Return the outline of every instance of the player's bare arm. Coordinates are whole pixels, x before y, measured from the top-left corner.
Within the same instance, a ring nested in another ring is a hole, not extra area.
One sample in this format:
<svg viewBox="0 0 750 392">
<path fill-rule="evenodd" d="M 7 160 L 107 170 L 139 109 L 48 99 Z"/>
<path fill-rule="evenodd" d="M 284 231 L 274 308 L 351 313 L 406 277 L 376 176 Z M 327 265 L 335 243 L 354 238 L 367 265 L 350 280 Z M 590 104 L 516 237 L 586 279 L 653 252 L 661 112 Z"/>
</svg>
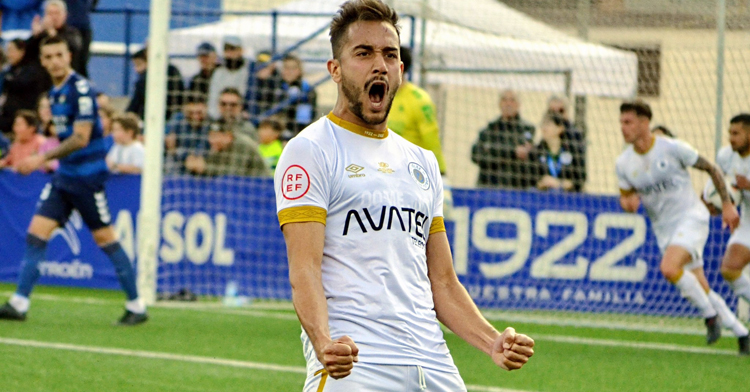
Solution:
<svg viewBox="0 0 750 392">
<path fill-rule="evenodd" d="M 49 151 L 43 155 L 33 155 L 26 158 L 19 163 L 17 169 L 20 174 L 27 175 L 41 167 L 47 162 L 52 160 L 66 157 L 74 152 L 86 147 L 88 144 L 93 127 L 91 123 L 85 122 L 75 123 L 74 131 L 72 135 L 66 139 L 57 147 Z"/>
<path fill-rule="evenodd" d="M 739 220 L 740 218 L 736 208 L 732 202 L 726 187 L 721 170 L 701 156 L 699 156 L 698 159 L 694 165 L 695 168 L 706 172 L 710 175 L 715 187 L 721 198 L 722 202 L 722 219 L 725 225 L 732 231 L 739 225 Z"/>
<path fill-rule="evenodd" d="M 631 191 L 621 191 L 620 204 L 623 210 L 627 212 L 633 213 L 637 212 L 640 205 L 640 199 L 635 191 L 629 190 Z"/>
<path fill-rule="evenodd" d="M 357 361 L 358 350 L 352 339 L 346 336 L 335 339 L 331 339 L 328 323 L 328 310 L 322 283 L 322 273 L 321 269 L 325 236 L 325 227 L 322 223 L 314 222 L 302 222 L 300 223 L 288 223 L 283 226 L 283 233 L 286 241 L 292 291 L 292 301 L 301 324 L 308 336 L 315 349 L 317 357 L 330 377 L 337 379 L 349 376 L 353 367 L 353 363 Z"/>
<path fill-rule="evenodd" d="M 534 353 L 534 340 L 525 335 L 516 334 L 514 328 L 508 328 L 501 334 L 483 317 L 464 287 L 459 281 L 455 273 L 446 232 L 437 232 L 430 235 L 427 244 L 427 257 L 428 273 L 432 288 L 436 314 L 438 319 L 453 332 L 473 346 L 491 356 L 494 362 L 500 367 L 507 370 L 520 369 Z"/>
</svg>

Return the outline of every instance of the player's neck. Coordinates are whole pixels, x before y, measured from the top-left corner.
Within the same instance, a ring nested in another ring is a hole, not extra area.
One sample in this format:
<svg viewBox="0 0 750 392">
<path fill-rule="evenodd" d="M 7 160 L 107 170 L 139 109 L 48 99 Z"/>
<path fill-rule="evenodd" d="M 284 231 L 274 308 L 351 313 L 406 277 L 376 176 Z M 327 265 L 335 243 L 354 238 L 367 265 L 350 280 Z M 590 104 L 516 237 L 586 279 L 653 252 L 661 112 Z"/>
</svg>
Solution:
<svg viewBox="0 0 750 392">
<path fill-rule="evenodd" d="M 372 125 L 365 122 L 360 118 L 348 109 L 348 103 L 344 102 L 341 100 L 337 100 L 336 106 L 333 108 L 332 113 L 337 117 L 343 120 L 376 133 L 385 133 L 387 130 L 387 116 L 382 123 L 376 125 Z"/>
<path fill-rule="evenodd" d="M 72 73 L 72 69 L 68 69 L 64 76 L 61 78 L 52 78 L 53 84 L 55 88 L 62 86 Z"/>
<path fill-rule="evenodd" d="M 655 143 L 656 137 L 649 133 L 644 136 L 636 140 L 633 144 L 634 149 L 637 153 L 641 154 L 645 154 L 652 148 Z"/>
</svg>

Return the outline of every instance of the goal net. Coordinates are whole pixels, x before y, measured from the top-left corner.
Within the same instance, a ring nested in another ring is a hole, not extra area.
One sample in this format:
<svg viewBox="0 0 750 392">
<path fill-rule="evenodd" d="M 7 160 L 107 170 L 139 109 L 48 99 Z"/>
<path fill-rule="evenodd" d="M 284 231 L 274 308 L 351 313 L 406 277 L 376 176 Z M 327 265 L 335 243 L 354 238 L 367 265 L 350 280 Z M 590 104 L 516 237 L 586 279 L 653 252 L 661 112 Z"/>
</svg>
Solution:
<svg viewBox="0 0 750 392">
<path fill-rule="evenodd" d="M 747 48 L 748 9 L 729 1 L 725 28 L 718 22 L 716 1 L 509 1 L 390 0 L 401 16 L 401 44 L 412 49 L 412 66 L 407 78 L 430 94 L 439 131 L 446 176 L 453 190 L 446 215 L 457 275 L 480 306 L 512 318 L 510 313 L 582 323 L 604 320 L 604 324 L 694 325 L 697 313 L 659 273 L 660 253 L 646 214 L 626 214 L 620 209 L 614 163 L 625 146 L 619 127 L 619 103 L 641 97 L 654 109 L 653 126 L 661 124 L 712 161 L 732 115 L 749 110 L 750 80 L 745 70 L 750 54 Z M 219 66 L 210 80 L 238 90 L 243 112 L 236 121 L 249 123 L 249 134 L 258 146 L 258 125 L 270 118 L 283 124 L 282 140 L 293 136 L 305 124 L 330 111 L 336 100 L 336 85 L 329 80 L 324 63 L 331 57 L 327 26 L 342 0 L 172 0 L 166 46 L 170 63 L 179 70 L 188 92 L 166 124 L 166 148 L 159 225 L 162 237 L 156 249 L 156 291 L 170 293 L 186 288 L 201 294 L 222 295 L 230 281 L 245 296 L 268 299 L 290 299 L 285 247 L 276 217 L 272 178 L 235 170 L 244 157 L 222 161 L 235 169 L 199 173 L 189 155 L 204 158 L 217 150 L 215 130 L 228 126 L 222 94 L 196 99 L 188 84 L 201 70 L 201 58 L 215 54 Z M 728 233 L 714 217 L 704 254 L 706 274 L 712 287 L 737 310 L 737 302 L 718 272 Z M 708 177 L 693 171 L 696 192 Z M 562 130 L 560 151 L 554 147 L 558 128 Z M 545 155 L 542 144 L 557 152 Z M 496 133 L 506 126 L 505 137 Z"/>
</svg>

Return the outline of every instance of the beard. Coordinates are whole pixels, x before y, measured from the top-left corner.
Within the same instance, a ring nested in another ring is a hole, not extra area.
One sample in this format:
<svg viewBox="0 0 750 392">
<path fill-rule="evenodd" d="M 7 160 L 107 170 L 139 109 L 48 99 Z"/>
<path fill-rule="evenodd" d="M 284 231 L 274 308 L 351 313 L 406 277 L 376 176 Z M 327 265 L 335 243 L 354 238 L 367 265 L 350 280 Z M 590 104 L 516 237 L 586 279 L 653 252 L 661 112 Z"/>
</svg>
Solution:
<svg viewBox="0 0 750 392">
<path fill-rule="evenodd" d="M 369 125 L 379 125 L 385 122 L 391 109 L 392 103 L 399 86 L 397 84 L 394 89 L 389 87 L 388 92 L 383 98 L 385 101 L 385 109 L 382 113 L 369 116 L 365 115 L 363 109 L 364 104 L 361 98 L 367 87 L 372 81 L 368 82 L 364 87 L 360 88 L 355 85 L 355 83 L 349 80 L 342 74 L 342 90 L 349 103 L 349 109 L 353 114 L 359 118 L 365 123 Z"/>
</svg>

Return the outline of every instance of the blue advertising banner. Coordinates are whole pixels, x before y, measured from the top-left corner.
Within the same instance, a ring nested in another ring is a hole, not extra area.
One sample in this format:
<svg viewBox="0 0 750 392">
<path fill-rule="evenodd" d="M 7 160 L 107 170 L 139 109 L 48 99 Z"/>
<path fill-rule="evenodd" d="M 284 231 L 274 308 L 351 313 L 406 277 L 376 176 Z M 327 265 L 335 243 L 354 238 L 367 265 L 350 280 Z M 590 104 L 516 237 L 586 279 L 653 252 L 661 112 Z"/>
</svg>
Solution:
<svg viewBox="0 0 750 392">
<path fill-rule="evenodd" d="M 577 194 L 468 189 L 453 189 L 454 206 L 446 218 L 457 273 L 471 295 L 481 307 L 511 309 L 539 309 L 671 315 L 693 315 L 695 311 L 661 275 L 658 268 L 660 255 L 647 218 L 642 214 L 623 214 L 616 197 Z M 275 203 L 272 179 L 168 177 L 164 181 L 158 286 L 160 291 L 171 292 L 184 288 L 203 294 L 221 295 L 229 281 L 237 283 L 240 294 L 258 298 L 291 299 L 285 246 L 275 213 Z M 49 245 L 47 260 L 40 265 L 42 284 L 119 289 L 111 263 L 94 243 L 88 230 L 75 213 L 67 225 L 55 233 Z M 49 177 L 38 173 L 25 177 L 3 170 L 0 178 L 0 280 L 15 283 L 25 243 L 25 232 L 41 191 Z M 126 253 L 135 260 L 140 181 L 139 176 L 113 176 L 107 184 L 107 194 L 114 223 Z M 713 218 L 710 238 L 705 254 L 706 274 L 713 289 L 730 299 L 730 292 L 718 273 L 721 256 L 729 233 L 721 229 L 719 220 Z"/>
</svg>

